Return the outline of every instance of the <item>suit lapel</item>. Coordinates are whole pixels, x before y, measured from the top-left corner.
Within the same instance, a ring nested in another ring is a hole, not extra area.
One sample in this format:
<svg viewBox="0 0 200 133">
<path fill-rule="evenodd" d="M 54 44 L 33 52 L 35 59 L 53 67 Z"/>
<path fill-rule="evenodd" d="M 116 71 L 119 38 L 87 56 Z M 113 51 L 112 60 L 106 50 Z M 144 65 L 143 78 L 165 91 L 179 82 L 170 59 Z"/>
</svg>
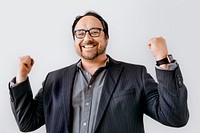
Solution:
<svg viewBox="0 0 200 133">
<path fill-rule="evenodd" d="M 106 109 L 111 98 L 113 93 L 118 80 L 120 76 L 122 70 L 122 66 L 117 62 L 116 62 L 112 59 L 110 57 L 109 67 L 108 65 L 108 70 L 105 81 L 102 91 L 101 97 L 98 109 L 98 112 L 96 120 L 95 129 L 94 131 L 96 131 L 96 128 L 97 130 L 99 124 L 100 124 L 101 119 L 105 111 L 105 109 Z"/>
<path fill-rule="evenodd" d="M 62 85 L 62 91 L 64 110 L 64 115 L 63 115 L 65 118 L 66 126 L 66 130 L 67 128 L 68 132 L 71 132 L 72 128 L 72 118 L 73 120 L 72 115 L 72 92 L 73 86 L 75 75 L 77 69 L 76 64 L 75 64 L 71 66 L 63 72 Z"/>
</svg>

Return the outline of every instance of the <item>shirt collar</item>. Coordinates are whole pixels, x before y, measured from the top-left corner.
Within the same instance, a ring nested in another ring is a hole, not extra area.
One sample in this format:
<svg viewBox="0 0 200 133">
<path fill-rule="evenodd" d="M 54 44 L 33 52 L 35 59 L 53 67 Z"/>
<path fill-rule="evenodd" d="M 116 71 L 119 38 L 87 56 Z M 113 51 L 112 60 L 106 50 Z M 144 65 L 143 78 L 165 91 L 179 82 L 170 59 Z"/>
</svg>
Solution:
<svg viewBox="0 0 200 133">
<path fill-rule="evenodd" d="M 109 60 L 110 60 L 108 56 L 103 66 L 99 67 L 101 68 L 104 68 L 108 66 L 109 64 Z M 77 64 L 77 67 L 83 70 L 81 63 L 82 64 L 81 60 L 80 59 Z"/>
</svg>

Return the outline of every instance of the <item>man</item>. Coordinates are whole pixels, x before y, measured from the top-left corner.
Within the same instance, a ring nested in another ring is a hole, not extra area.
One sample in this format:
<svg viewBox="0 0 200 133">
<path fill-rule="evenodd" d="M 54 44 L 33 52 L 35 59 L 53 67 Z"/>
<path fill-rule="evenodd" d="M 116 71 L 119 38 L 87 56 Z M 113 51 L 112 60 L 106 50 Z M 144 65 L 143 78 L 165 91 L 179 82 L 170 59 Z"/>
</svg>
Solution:
<svg viewBox="0 0 200 133">
<path fill-rule="evenodd" d="M 75 20 L 72 26 L 72 30 L 76 52 L 80 56 L 80 60 L 76 63 L 61 69 L 49 73 L 43 83 L 43 86 L 33 100 L 33 98 L 28 75 L 35 61 L 29 56 L 21 57 L 16 77 L 11 81 L 9 85 L 12 109 L 20 130 L 23 131 L 33 131 L 45 124 L 47 133 L 135 133 L 144 133 L 143 116 L 145 114 L 165 125 L 175 127 L 179 127 L 183 126 L 187 123 L 189 116 L 187 105 L 187 91 L 183 81 L 180 69 L 177 63 L 168 52 L 165 40 L 161 37 L 154 37 L 147 43 L 157 63 L 156 72 L 158 83 L 148 74 L 146 68 L 141 65 L 135 65 L 123 62 L 116 61 L 106 54 L 106 49 L 109 39 L 108 26 L 105 20 L 98 14 L 94 12 L 88 12 L 82 16 L 78 16 Z"/>
</svg>

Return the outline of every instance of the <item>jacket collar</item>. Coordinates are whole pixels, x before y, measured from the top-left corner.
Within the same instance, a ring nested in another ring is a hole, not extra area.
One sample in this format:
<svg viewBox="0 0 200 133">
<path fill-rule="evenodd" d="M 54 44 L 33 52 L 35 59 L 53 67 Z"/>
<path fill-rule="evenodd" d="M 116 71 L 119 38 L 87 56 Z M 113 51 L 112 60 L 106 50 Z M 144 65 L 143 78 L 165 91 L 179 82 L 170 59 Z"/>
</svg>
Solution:
<svg viewBox="0 0 200 133">
<path fill-rule="evenodd" d="M 123 68 L 120 62 L 117 61 L 113 59 L 109 56 L 108 55 L 109 59 L 109 62 L 108 69 L 104 85 L 102 91 L 100 102 L 99 104 L 97 118 L 96 117 L 95 131 L 96 131 L 100 123 L 104 113 L 105 113 L 106 108 L 107 108 L 113 93 L 116 87 L 117 83 L 119 79 Z"/>
</svg>

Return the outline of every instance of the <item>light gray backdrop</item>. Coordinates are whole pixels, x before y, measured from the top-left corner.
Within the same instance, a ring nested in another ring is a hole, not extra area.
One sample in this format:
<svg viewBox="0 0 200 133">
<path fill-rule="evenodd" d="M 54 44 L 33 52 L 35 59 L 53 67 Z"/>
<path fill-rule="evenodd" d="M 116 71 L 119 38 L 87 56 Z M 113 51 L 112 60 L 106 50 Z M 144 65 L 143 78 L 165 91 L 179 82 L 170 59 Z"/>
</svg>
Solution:
<svg viewBox="0 0 200 133">
<path fill-rule="evenodd" d="M 74 50 L 73 41 L 71 34 L 71 25 L 76 16 L 90 10 L 98 11 L 108 22 L 110 30 L 110 38 L 107 52 L 114 58 L 120 60 L 132 63 L 141 64 L 147 66 L 149 72 L 155 78 L 155 61 L 146 44 L 152 37 L 158 36 L 162 36 L 167 40 L 169 51 L 177 60 L 181 67 L 185 83 L 188 88 L 188 99 L 190 114 L 190 118 L 188 124 L 182 128 L 173 128 L 162 125 L 146 116 L 144 118 L 146 133 L 199 133 L 200 111 L 200 100 L 199 77 L 200 73 L 199 68 L 200 63 L 199 58 L 200 54 L 198 48 L 199 48 L 200 22 L 199 16 L 200 8 L 199 0 L 97 0 L 11 0 L 1 0 L 0 3 L 0 87 L 0 133 L 20 133 L 11 110 L 9 101 L 8 82 L 15 76 L 18 63 L 18 57 L 25 55 L 31 55 L 35 60 L 35 64 L 30 74 L 31 84 L 35 95 L 41 86 L 41 84 L 48 72 L 71 64 L 75 62 L 79 59 Z M 45 133 L 45 128 L 44 126 L 33 133 Z"/>
</svg>

